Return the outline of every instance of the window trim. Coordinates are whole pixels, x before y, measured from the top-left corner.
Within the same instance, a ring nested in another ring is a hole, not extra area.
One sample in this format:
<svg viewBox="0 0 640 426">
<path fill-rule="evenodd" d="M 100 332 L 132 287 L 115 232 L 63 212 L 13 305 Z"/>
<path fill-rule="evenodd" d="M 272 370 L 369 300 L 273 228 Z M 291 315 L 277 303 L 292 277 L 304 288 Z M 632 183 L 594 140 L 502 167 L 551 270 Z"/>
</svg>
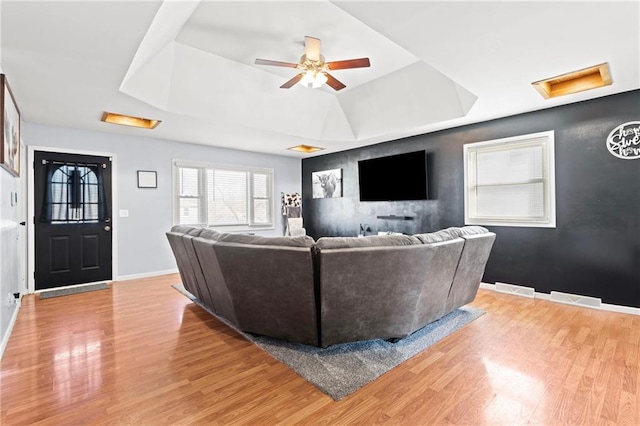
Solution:
<svg viewBox="0 0 640 426">
<path fill-rule="evenodd" d="M 471 143 L 463 145 L 464 177 L 464 220 L 466 225 L 478 225 L 524 227 L 533 227 L 556 228 L 555 173 L 555 151 L 554 130 L 548 131 L 486 141 Z M 511 148 L 534 146 L 541 146 L 543 151 L 542 180 L 543 186 L 545 215 L 542 219 L 535 219 L 520 217 L 503 218 L 489 217 L 482 217 L 472 214 L 472 210 L 475 204 L 476 197 L 472 194 L 475 187 L 475 181 L 469 181 L 475 174 L 475 162 L 470 158 L 480 152 L 488 152 L 494 150 L 503 150 L 507 145 Z"/>
<path fill-rule="evenodd" d="M 181 167 L 207 169 L 225 170 L 249 173 L 247 185 L 247 218 L 248 224 L 212 225 L 205 223 L 196 224 L 193 226 L 199 226 L 222 230 L 226 232 L 235 232 L 267 230 L 271 230 L 275 229 L 275 174 L 273 168 L 265 168 L 233 164 L 217 163 L 174 159 L 172 162 L 172 225 L 178 225 L 180 216 L 178 198 L 185 198 L 179 196 L 179 188 L 178 169 Z M 270 205 L 270 214 L 271 222 L 267 224 L 257 223 L 254 222 L 254 188 L 253 173 L 265 174 L 269 176 L 268 189 L 268 194 L 271 199 Z M 203 191 L 198 197 L 193 197 L 204 201 L 200 206 L 200 219 L 207 217 L 206 183 L 206 173 L 199 173 L 199 189 Z"/>
</svg>

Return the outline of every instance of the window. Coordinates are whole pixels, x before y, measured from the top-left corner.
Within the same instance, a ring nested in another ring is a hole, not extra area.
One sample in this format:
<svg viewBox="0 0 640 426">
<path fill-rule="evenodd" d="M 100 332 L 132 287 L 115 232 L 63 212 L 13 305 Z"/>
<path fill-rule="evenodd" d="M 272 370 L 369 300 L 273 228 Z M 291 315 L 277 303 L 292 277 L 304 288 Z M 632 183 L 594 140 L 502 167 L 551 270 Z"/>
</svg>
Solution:
<svg viewBox="0 0 640 426">
<path fill-rule="evenodd" d="M 42 210 L 40 214 L 40 222 L 54 224 L 70 224 L 95 223 L 108 218 L 102 173 L 102 169 L 105 165 L 73 163 L 65 163 L 43 160 L 46 165 L 46 183 L 43 196 Z"/>
<path fill-rule="evenodd" d="M 195 163 L 176 161 L 174 165 L 174 224 L 197 225 L 238 230 L 253 228 L 270 228 L 274 227 L 273 216 L 273 170 L 234 166 Z"/>
<path fill-rule="evenodd" d="M 474 225 L 520 226 L 527 227 L 555 227 L 554 135 L 553 131 L 502 139 L 468 144 L 464 145 L 465 215 L 465 224 Z"/>
</svg>

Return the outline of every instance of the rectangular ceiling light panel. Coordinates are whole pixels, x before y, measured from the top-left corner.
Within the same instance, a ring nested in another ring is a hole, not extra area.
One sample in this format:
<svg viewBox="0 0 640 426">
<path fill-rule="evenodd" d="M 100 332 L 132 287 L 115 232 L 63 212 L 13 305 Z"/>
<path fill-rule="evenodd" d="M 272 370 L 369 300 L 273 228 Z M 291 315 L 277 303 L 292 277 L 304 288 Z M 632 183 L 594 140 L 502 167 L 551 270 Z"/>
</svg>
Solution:
<svg viewBox="0 0 640 426">
<path fill-rule="evenodd" d="M 311 153 L 319 151 L 324 149 L 324 148 L 306 145 L 302 144 L 303 145 L 293 146 L 295 147 L 286 148 L 289 150 L 301 152 L 306 153 Z"/>
<path fill-rule="evenodd" d="M 604 86 L 611 85 L 612 81 L 608 65 L 607 63 L 598 65 L 539 81 L 532 83 L 535 89 L 546 99 L 571 94 Z"/>
<path fill-rule="evenodd" d="M 161 122 L 160 120 L 156 120 L 145 118 L 136 117 L 108 112 L 104 112 L 101 121 L 109 123 L 142 128 L 149 129 L 153 129 L 157 127 Z"/>
</svg>

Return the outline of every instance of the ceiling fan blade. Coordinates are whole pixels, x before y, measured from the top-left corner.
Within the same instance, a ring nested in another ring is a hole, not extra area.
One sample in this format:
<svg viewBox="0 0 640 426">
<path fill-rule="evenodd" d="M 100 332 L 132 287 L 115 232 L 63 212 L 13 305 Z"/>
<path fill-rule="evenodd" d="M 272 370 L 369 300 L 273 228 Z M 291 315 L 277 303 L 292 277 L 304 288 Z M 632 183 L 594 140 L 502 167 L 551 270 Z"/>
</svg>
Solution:
<svg viewBox="0 0 640 426">
<path fill-rule="evenodd" d="M 335 70 L 355 68 L 370 67 L 370 62 L 369 58 L 360 58 L 358 59 L 345 60 L 339 61 L 327 62 L 326 65 L 330 70 Z"/>
<path fill-rule="evenodd" d="M 305 52 L 307 59 L 312 61 L 316 61 L 320 60 L 320 46 L 321 42 L 320 39 L 308 36 L 305 36 Z"/>
<path fill-rule="evenodd" d="M 292 87 L 302 79 L 303 75 L 302 73 L 295 76 L 291 79 L 286 82 L 282 85 L 279 88 L 288 89 Z"/>
<path fill-rule="evenodd" d="M 285 62 L 268 60 L 264 59 L 256 59 L 254 64 L 260 65 L 277 66 L 282 67 L 297 68 L 298 64 L 291 63 Z"/>
<path fill-rule="evenodd" d="M 324 74 L 327 76 L 327 80 L 326 84 L 333 88 L 334 90 L 338 91 L 346 87 L 343 83 L 336 79 L 334 77 L 327 73 Z"/>
</svg>

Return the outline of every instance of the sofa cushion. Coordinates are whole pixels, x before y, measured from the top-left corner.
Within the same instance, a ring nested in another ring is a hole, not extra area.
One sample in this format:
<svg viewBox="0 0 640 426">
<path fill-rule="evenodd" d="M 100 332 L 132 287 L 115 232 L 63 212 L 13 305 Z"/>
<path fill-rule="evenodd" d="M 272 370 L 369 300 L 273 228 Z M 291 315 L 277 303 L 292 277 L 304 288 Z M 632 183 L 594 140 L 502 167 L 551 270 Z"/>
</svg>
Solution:
<svg viewBox="0 0 640 426">
<path fill-rule="evenodd" d="M 488 229 L 481 226 L 466 226 L 458 228 L 449 228 L 446 230 L 450 230 L 458 236 L 462 237 L 466 235 L 476 235 L 488 233 L 489 231 Z"/>
<path fill-rule="evenodd" d="M 220 233 L 217 237 L 217 242 L 236 243 L 258 245 L 285 246 L 283 247 L 312 247 L 314 244 L 314 239 L 308 236 L 290 237 L 270 237 L 242 234 Z"/>
<path fill-rule="evenodd" d="M 199 236 L 205 239 L 217 241 L 219 237 L 222 233 L 210 228 L 207 228 L 203 229 Z"/>
<path fill-rule="evenodd" d="M 413 235 L 417 238 L 424 244 L 429 244 L 447 241 L 458 238 L 457 234 L 449 231 L 450 230 L 442 230 L 435 232 L 431 233 L 419 234 Z"/>
<path fill-rule="evenodd" d="M 422 244 L 419 239 L 413 236 L 403 235 L 383 235 L 381 236 L 355 237 L 323 237 L 317 240 L 316 247 L 319 249 L 331 249 L 354 248 L 377 247 L 400 246 L 406 246 Z"/>
<path fill-rule="evenodd" d="M 171 228 L 171 232 L 179 233 L 182 234 L 186 234 L 194 236 L 199 236 L 203 229 L 203 228 L 190 225 L 176 225 Z"/>
</svg>

